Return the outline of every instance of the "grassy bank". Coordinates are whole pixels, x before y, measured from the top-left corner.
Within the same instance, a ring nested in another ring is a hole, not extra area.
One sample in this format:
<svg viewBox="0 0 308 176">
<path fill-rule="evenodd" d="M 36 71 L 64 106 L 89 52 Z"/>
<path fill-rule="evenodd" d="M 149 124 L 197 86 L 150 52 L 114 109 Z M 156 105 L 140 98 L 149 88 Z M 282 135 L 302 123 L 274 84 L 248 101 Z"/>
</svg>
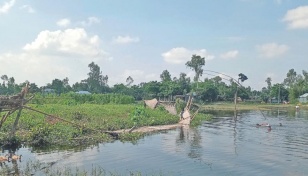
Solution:
<svg viewBox="0 0 308 176">
<path fill-rule="evenodd" d="M 97 142 L 104 142 L 112 140 L 111 136 L 99 131 L 111 131 L 123 129 L 128 129 L 134 126 L 143 126 L 160 125 L 173 124 L 178 122 L 178 117 L 168 113 L 162 108 L 157 108 L 155 111 L 137 104 L 79 104 L 75 105 L 53 104 L 46 104 L 42 105 L 38 104 L 32 104 L 31 107 L 40 111 L 60 117 L 72 123 L 68 123 L 58 119 L 28 110 L 24 109 L 20 118 L 17 132 L 16 133 L 16 140 L 21 141 L 34 146 L 65 145 L 72 146 Z M 0 134 L 0 141 L 6 141 L 16 116 L 15 112 L 3 125 Z M 140 138 L 141 134 L 128 134 L 118 136 L 123 140 L 131 140 Z"/>
</svg>

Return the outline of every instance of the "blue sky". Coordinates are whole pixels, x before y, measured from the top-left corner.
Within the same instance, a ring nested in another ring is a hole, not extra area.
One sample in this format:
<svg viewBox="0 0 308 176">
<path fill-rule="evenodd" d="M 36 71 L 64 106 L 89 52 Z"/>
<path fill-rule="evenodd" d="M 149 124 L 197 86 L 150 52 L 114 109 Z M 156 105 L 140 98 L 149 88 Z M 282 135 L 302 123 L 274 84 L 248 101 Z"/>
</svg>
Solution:
<svg viewBox="0 0 308 176">
<path fill-rule="evenodd" d="M 237 78 L 238 73 L 244 73 L 249 79 L 243 84 L 257 90 L 266 86 L 266 77 L 272 77 L 272 83 L 281 83 L 289 70 L 293 68 L 297 73 L 301 74 L 302 70 L 307 70 L 308 60 L 308 2 L 304 0 L 194 0 L 187 1 L 181 0 L 94 0 L 90 1 L 62 0 L 47 1 L 13 0 L 0 0 L 0 76 L 5 74 L 14 78 L 18 84 L 27 80 L 43 86 L 56 78 L 61 79 L 68 77 L 71 85 L 87 77 L 89 71 L 88 64 L 93 61 L 100 66 L 103 74 L 109 76 L 109 85 L 124 83 L 129 75 L 135 80 L 134 84 L 156 80 L 160 81 L 159 75 L 166 69 L 171 73 L 172 77 L 178 77 L 182 71 L 193 78 L 194 73 L 184 65 L 195 54 L 205 57 L 206 63 L 203 69 L 216 71 Z M 201 79 L 213 77 L 205 72 Z"/>
</svg>

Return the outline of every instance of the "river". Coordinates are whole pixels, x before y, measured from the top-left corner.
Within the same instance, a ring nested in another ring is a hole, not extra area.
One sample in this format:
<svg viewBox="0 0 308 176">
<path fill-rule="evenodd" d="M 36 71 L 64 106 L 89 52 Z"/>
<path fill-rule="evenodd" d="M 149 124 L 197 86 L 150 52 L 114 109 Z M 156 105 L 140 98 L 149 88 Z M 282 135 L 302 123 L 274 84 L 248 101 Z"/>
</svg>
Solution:
<svg viewBox="0 0 308 176">
<path fill-rule="evenodd" d="M 254 175 L 262 176 L 273 175 L 291 176 L 304 175 L 308 175 L 308 111 L 302 110 L 298 111 L 282 109 L 273 109 L 270 111 L 240 111 L 236 119 L 234 113 L 225 111 L 211 111 L 215 117 L 212 122 L 205 122 L 201 125 L 197 127 L 184 127 L 148 135 L 134 143 L 116 141 L 112 143 L 104 143 L 82 149 L 49 151 L 35 151 L 30 148 L 23 147 L 16 152 L 23 156 L 21 162 L 9 163 L 5 167 L 12 167 L 12 173 L 16 172 L 24 173 L 27 167 L 26 163 L 36 161 L 49 164 L 51 169 L 72 168 L 77 168 L 80 170 L 90 170 L 94 167 L 99 167 L 110 173 L 117 175 L 130 175 L 131 172 L 137 172 L 143 175 L 181 175 L 185 176 L 192 175 Z M 271 130 L 267 127 L 257 127 L 255 124 L 265 122 L 271 124 Z M 39 168 L 32 174 L 37 175 L 43 175 Z"/>
</svg>

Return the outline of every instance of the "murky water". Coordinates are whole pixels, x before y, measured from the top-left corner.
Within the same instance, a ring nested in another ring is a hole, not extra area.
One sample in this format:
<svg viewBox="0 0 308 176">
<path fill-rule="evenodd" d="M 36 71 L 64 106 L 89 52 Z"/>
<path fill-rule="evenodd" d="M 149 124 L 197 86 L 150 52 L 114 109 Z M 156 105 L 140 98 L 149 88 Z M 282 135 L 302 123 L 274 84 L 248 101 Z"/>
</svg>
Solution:
<svg viewBox="0 0 308 176">
<path fill-rule="evenodd" d="M 283 175 L 287 176 L 308 175 L 308 111 L 291 111 L 274 109 L 270 111 L 250 111 L 240 112 L 236 119 L 233 118 L 233 112 L 224 112 L 220 111 L 214 112 L 216 119 L 210 123 L 205 122 L 200 126 L 196 128 L 180 128 L 147 136 L 139 141 L 135 144 L 129 143 L 123 143 L 119 141 L 94 146 L 81 150 L 75 150 L 44 152 L 35 152 L 28 148 L 22 148 L 16 153 L 24 155 L 22 161 L 14 165 L 21 170 L 25 168 L 25 163 L 30 160 L 38 160 L 42 162 L 53 164 L 52 168 L 69 167 L 83 169 L 90 169 L 94 167 L 101 167 L 108 171 L 115 172 L 118 174 L 129 175 L 129 171 L 139 171 L 144 175 L 158 174 L 169 175 L 246 175 Z M 271 130 L 266 127 L 256 127 L 256 123 L 261 123 L 264 122 L 271 123 Z M 282 126 L 278 125 L 282 122 Z"/>
</svg>

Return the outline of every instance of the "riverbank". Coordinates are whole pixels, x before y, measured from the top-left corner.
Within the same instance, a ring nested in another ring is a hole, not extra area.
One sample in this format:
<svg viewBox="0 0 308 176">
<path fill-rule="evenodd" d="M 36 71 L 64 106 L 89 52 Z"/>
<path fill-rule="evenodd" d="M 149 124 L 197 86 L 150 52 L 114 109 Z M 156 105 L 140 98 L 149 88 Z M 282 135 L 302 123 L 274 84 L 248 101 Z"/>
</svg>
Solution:
<svg viewBox="0 0 308 176">
<path fill-rule="evenodd" d="M 153 110 L 149 108 L 145 108 L 140 104 L 128 104 L 124 105 L 114 104 L 105 104 L 101 105 L 95 104 L 82 104 L 74 105 L 52 104 L 46 104 L 42 105 L 36 104 L 29 105 L 34 109 L 53 115 L 53 116 L 44 115 L 30 110 L 24 109 L 20 118 L 17 130 L 13 142 L 20 142 L 34 147 L 51 146 L 65 146 L 72 147 L 82 145 L 87 145 L 95 143 L 113 141 L 115 138 L 124 141 L 134 141 L 143 137 L 145 133 L 151 133 L 157 131 L 173 129 L 178 127 L 179 116 L 170 114 L 162 107 L 160 106 Z M 190 126 L 196 126 L 201 124 L 205 120 L 210 121 L 213 115 L 207 114 L 208 110 L 234 110 L 234 104 L 230 103 L 217 103 L 213 104 L 200 105 L 200 112 L 192 122 Z M 240 103 L 236 106 L 238 110 L 269 110 L 275 108 L 294 108 L 296 105 L 280 105 L 258 104 L 248 104 Z M 3 145 L 7 144 L 8 138 L 13 124 L 15 120 L 16 114 L 13 114 L 4 124 L 0 130 L 0 144 Z M 126 129 L 130 129 L 135 126 L 138 127 L 132 133 L 128 133 Z M 307 108 L 307 106 L 301 105 L 300 108 Z M 116 136 L 112 135 L 116 132 Z"/>
<path fill-rule="evenodd" d="M 3 125 L 0 130 L 0 145 L 6 145 L 8 141 L 17 143 L 20 142 L 34 147 L 55 146 L 72 146 L 87 145 L 102 142 L 109 142 L 117 139 L 127 141 L 132 141 L 140 139 L 145 133 L 175 128 L 178 126 L 179 116 L 170 114 L 162 107 L 158 107 L 155 109 L 146 108 L 139 104 L 105 104 L 101 105 L 95 104 L 82 104 L 74 105 L 52 104 L 47 104 L 41 105 L 37 104 L 33 104 L 29 106 L 38 111 L 46 113 L 45 115 L 28 109 L 23 110 L 17 127 L 16 136 L 12 139 L 8 138 L 15 120 L 16 114 L 12 114 Z M 194 120 L 193 125 L 198 125 L 205 119 L 211 119 L 210 115 L 200 114 Z M 134 126 L 139 127 L 132 133 L 126 133 L 123 129 L 129 129 Z M 117 131 L 121 131 L 121 134 L 112 135 Z"/>
<path fill-rule="evenodd" d="M 294 109 L 296 105 L 294 104 L 254 104 L 242 103 L 238 103 L 236 107 L 237 110 L 270 110 L 275 108 Z M 212 103 L 214 104 L 209 104 L 199 105 L 202 109 L 203 110 L 234 110 L 235 108 L 235 107 L 234 103 Z M 308 109 L 308 106 L 299 104 L 299 107 L 302 109 Z"/>
</svg>

